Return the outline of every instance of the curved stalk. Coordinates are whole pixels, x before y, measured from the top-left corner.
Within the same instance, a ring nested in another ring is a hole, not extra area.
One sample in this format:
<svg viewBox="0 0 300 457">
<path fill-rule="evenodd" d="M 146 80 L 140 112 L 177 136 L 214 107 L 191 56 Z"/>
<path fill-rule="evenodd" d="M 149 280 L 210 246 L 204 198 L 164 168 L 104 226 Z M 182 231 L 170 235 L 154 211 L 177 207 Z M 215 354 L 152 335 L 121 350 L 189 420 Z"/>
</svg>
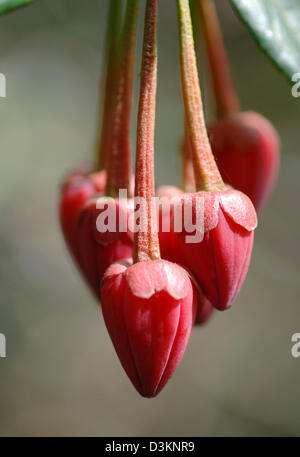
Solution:
<svg viewBox="0 0 300 457">
<path fill-rule="evenodd" d="M 155 194 L 154 173 L 154 142 L 155 120 L 156 93 L 157 77 L 157 46 L 156 42 L 157 30 L 157 18 L 158 0 L 147 0 L 146 6 L 144 36 L 142 68 L 137 131 L 136 161 L 135 182 L 135 196 L 139 198 L 139 203 L 140 225 L 139 230 L 135 233 L 134 262 L 159 259 L 160 255 L 158 236 L 156 225 L 155 209 L 153 203 L 153 198 Z"/>
<path fill-rule="evenodd" d="M 189 136 L 187 123 L 185 123 L 184 135 L 184 139 L 182 145 L 182 187 L 185 193 L 191 193 L 195 192 L 195 180 L 193 167 L 192 150 Z"/>
<path fill-rule="evenodd" d="M 198 75 L 191 18 L 188 0 L 177 0 L 179 29 L 180 47 L 181 76 L 183 96 L 185 111 L 185 116 L 188 127 L 190 140 L 193 156 L 193 162 L 196 186 L 196 190 L 203 190 L 207 191 L 224 190 L 224 184 L 212 153 L 205 124 L 201 94 Z"/>
<path fill-rule="evenodd" d="M 122 31 L 121 44 L 120 67 L 118 73 L 115 102 L 113 112 L 111 132 L 111 139 L 109 145 L 106 164 L 107 176 L 106 194 L 113 197 L 118 196 L 119 189 L 126 189 L 130 195 L 131 167 L 131 155 L 130 132 L 134 70 L 136 43 L 136 35 L 139 0 L 127 0 L 123 30 Z"/>
<path fill-rule="evenodd" d="M 101 125 L 100 141 L 97 148 L 96 169 L 101 170 L 105 167 L 107 154 L 111 137 L 112 114 L 113 108 L 113 101 L 115 97 L 115 93 L 118 67 L 118 49 L 121 25 L 122 7 L 122 0 L 109 0 L 109 4 L 105 45 L 105 73 L 103 95 L 104 93 L 103 107 Z"/>
</svg>

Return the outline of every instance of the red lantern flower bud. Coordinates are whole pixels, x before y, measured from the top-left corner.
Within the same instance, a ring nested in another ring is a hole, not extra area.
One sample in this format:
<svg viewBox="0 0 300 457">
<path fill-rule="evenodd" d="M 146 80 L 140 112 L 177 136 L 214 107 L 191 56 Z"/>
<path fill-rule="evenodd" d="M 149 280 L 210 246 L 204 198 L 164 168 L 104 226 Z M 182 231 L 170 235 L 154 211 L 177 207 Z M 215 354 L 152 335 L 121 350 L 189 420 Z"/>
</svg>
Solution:
<svg viewBox="0 0 300 457">
<path fill-rule="evenodd" d="M 99 298 L 100 284 L 105 271 L 112 263 L 132 256 L 133 240 L 133 233 L 130 231 L 128 223 L 130 217 L 133 212 L 133 200 L 118 200 L 110 198 L 94 196 L 85 202 L 81 209 L 76 229 L 77 231 L 77 240 L 78 256 L 81 269 L 96 296 Z"/>
<path fill-rule="evenodd" d="M 261 210 L 269 197 L 275 185 L 279 170 L 280 154 L 280 144 L 278 135 L 276 131 L 269 121 L 259 114 L 252 112 L 245 112 L 224 117 L 211 124 L 208 128 L 212 150 L 216 159 L 219 169 L 225 182 L 248 195 L 257 210 Z"/>
<path fill-rule="evenodd" d="M 195 325 L 202 325 L 206 324 L 211 317 L 215 309 L 214 307 L 201 291 L 198 291 L 198 303 L 196 317 L 195 321 Z"/>
<path fill-rule="evenodd" d="M 145 397 L 154 397 L 159 393 L 172 375 L 181 360 L 187 345 L 191 332 L 197 299 L 197 293 L 188 275 L 182 267 L 164 260 L 157 260 L 136 263 L 132 266 L 119 263 L 112 265 L 105 274 L 101 290 L 101 302 L 104 319 L 114 346 L 123 367 L 133 384 L 140 394 Z"/>
<path fill-rule="evenodd" d="M 198 282 L 205 295 L 212 304 L 220 310 L 224 310 L 231 306 L 239 291 L 247 272 L 251 256 L 254 234 L 254 230 L 258 224 L 255 210 L 249 198 L 240 192 L 232 190 L 227 190 L 222 192 L 199 192 L 195 194 L 187 194 L 182 197 L 183 207 L 192 205 L 192 218 L 197 226 L 194 234 L 188 233 L 183 222 L 183 231 L 177 234 L 178 245 L 183 265 L 190 271 Z M 197 214 L 201 209 L 201 215 Z"/>
<path fill-rule="evenodd" d="M 76 229 L 79 213 L 82 206 L 85 201 L 94 194 L 103 193 L 106 185 L 106 173 L 102 171 L 95 173 L 90 173 L 86 168 L 82 167 L 75 170 L 67 176 L 62 188 L 60 198 L 60 221 L 65 240 L 68 247 L 75 260 L 78 262 L 77 229 Z"/>
<path fill-rule="evenodd" d="M 163 186 L 157 189 L 156 196 L 160 199 L 161 203 L 159 206 L 159 231 L 158 229 L 161 258 L 166 259 L 172 262 L 180 263 L 180 260 L 178 256 L 177 238 L 171 228 L 171 208 L 174 200 L 182 196 L 183 191 L 177 187 L 173 186 Z M 164 201 L 168 202 L 164 205 Z"/>
</svg>

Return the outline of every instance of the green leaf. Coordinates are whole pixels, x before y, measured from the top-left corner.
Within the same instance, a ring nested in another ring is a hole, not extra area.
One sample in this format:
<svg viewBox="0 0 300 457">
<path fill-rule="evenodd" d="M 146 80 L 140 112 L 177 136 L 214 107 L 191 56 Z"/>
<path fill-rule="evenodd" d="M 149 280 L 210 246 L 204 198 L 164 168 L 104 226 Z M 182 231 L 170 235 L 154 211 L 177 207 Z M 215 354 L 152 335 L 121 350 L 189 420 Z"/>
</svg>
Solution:
<svg viewBox="0 0 300 457">
<path fill-rule="evenodd" d="M 8 12 L 16 8 L 18 8 L 27 5 L 37 0 L 0 0 L 0 14 Z"/>
<path fill-rule="evenodd" d="M 293 74 L 300 72 L 300 0 L 230 0 L 234 8 L 245 24 L 253 35 L 259 45 L 278 67 L 291 81 Z"/>
</svg>

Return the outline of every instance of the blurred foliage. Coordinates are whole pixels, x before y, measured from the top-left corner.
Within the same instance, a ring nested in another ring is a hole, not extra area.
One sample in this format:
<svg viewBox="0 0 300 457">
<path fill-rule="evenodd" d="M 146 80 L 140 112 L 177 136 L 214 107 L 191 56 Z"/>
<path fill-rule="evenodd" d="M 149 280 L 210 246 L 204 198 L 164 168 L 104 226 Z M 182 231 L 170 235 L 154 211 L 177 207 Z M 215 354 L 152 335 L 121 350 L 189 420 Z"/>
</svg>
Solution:
<svg viewBox="0 0 300 457">
<path fill-rule="evenodd" d="M 0 14 L 8 12 L 20 7 L 25 6 L 37 0 L 0 0 Z"/>
<path fill-rule="evenodd" d="M 280 70 L 284 72 L 291 82 L 293 74 L 300 72 L 300 0 L 254 0 L 250 1 L 246 0 L 231 0 L 232 5 L 251 32 L 259 45 L 277 66 Z"/>
<path fill-rule="evenodd" d="M 300 67 L 300 0 L 275 0 L 255 0 L 250 2 L 247 0 L 230 0 L 234 8 L 243 22 L 247 26 L 259 45 L 277 66 L 291 81 L 293 75 L 299 71 Z M 0 14 L 8 12 L 20 7 L 25 6 L 38 0 L 0 0 Z M 193 7 L 195 7 L 195 0 L 190 0 Z"/>
</svg>

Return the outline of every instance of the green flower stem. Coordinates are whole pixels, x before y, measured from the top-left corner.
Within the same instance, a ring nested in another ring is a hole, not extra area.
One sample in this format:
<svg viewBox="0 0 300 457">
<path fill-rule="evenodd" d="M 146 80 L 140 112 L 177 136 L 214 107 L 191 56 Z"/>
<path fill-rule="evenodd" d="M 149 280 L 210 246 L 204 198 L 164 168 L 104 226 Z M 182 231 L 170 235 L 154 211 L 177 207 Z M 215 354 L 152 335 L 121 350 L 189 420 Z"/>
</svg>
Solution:
<svg viewBox="0 0 300 457">
<path fill-rule="evenodd" d="M 121 26 L 122 12 L 122 0 L 109 0 L 109 4 L 105 45 L 105 63 L 104 88 L 103 92 L 104 96 L 103 105 L 100 138 L 99 145 L 97 148 L 96 169 L 103 170 L 106 164 L 107 154 L 111 137 L 112 119 L 113 115 L 112 113 L 114 104 L 116 84 L 119 62 L 119 43 Z"/>
<path fill-rule="evenodd" d="M 193 156 L 193 161 L 196 186 L 196 190 L 203 190 L 207 191 L 224 190 L 224 184 L 218 169 L 212 153 L 205 124 L 199 81 L 197 67 L 192 28 L 191 17 L 188 0 L 177 0 L 179 29 L 180 47 L 181 77 L 186 120 L 189 131 L 189 135 Z"/>
<path fill-rule="evenodd" d="M 120 65 L 118 73 L 116 88 L 116 97 L 113 112 L 111 139 L 108 150 L 106 167 L 107 173 L 107 179 L 106 194 L 113 197 L 117 197 L 119 189 L 126 189 L 130 194 L 131 170 L 131 155 L 130 132 L 134 75 L 134 69 L 136 46 L 136 34 L 139 5 L 139 0 L 127 0 L 125 16 L 121 39 L 121 45 Z"/>
<path fill-rule="evenodd" d="M 182 148 L 182 187 L 185 193 L 191 193 L 195 192 L 195 182 L 193 166 L 192 151 L 189 135 L 187 123 L 185 121 L 184 138 Z"/>
</svg>

